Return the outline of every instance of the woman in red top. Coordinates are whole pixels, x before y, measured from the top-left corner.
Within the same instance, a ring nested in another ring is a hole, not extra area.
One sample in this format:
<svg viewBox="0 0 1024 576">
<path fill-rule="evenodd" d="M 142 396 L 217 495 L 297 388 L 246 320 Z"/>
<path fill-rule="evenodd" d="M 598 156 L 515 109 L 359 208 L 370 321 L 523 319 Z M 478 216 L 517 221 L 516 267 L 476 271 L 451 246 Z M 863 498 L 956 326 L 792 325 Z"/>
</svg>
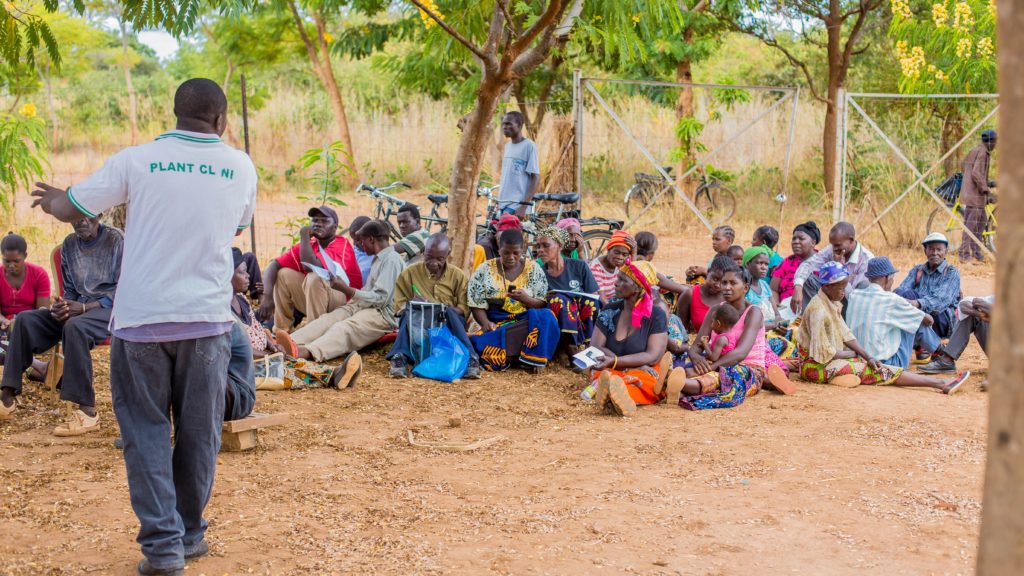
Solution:
<svg viewBox="0 0 1024 576">
<path fill-rule="evenodd" d="M 27 244 L 24 238 L 12 232 L 5 236 L 0 243 L 0 251 L 2 255 L 4 274 L 0 283 L 0 315 L 4 316 L 0 322 L 0 326 L 4 331 L 17 313 L 50 305 L 51 286 L 49 276 L 43 267 L 27 262 Z"/>
<path fill-rule="evenodd" d="M 691 334 L 699 330 L 709 309 L 724 301 L 720 284 L 723 271 L 730 265 L 735 264 L 729 257 L 723 254 L 718 254 L 712 261 L 703 284 L 695 285 L 692 290 L 681 295 L 677 305 L 677 314 Z"/>
</svg>

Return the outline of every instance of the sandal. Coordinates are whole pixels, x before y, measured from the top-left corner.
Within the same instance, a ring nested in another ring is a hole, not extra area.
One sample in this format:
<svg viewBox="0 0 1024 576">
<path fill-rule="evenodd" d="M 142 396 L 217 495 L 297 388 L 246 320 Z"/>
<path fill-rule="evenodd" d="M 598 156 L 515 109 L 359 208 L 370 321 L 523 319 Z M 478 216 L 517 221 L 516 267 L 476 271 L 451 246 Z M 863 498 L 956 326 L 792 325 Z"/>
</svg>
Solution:
<svg viewBox="0 0 1024 576">
<path fill-rule="evenodd" d="M 342 364 L 333 371 L 331 378 L 331 384 L 339 390 L 354 386 L 356 383 L 362 371 L 362 361 L 361 357 L 358 353 L 353 351 L 347 356 Z"/>
<path fill-rule="evenodd" d="M 949 395 L 956 393 L 967 380 L 971 374 L 970 371 L 963 371 L 954 380 L 945 386 L 942 390 L 943 393 Z"/>
<path fill-rule="evenodd" d="M 654 387 L 654 392 L 656 395 L 660 395 L 665 386 L 666 379 L 667 379 L 672 368 L 673 357 L 672 359 L 672 353 L 666 352 L 659 361 L 657 371 L 657 378 Z"/>
<path fill-rule="evenodd" d="M 621 378 L 617 377 L 609 378 L 608 391 L 608 397 L 615 412 L 618 416 L 628 417 L 632 416 L 636 413 L 637 407 L 635 402 L 631 397 L 625 384 Z"/>
<path fill-rule="evenodd" d="M 275 333 L 278 344 L 282 347 L 287 355 L 292 358 L 297 358 L 299 353 L 298 347 L 287 332 L 285 330 L 279 329 Z"/>
</svg>

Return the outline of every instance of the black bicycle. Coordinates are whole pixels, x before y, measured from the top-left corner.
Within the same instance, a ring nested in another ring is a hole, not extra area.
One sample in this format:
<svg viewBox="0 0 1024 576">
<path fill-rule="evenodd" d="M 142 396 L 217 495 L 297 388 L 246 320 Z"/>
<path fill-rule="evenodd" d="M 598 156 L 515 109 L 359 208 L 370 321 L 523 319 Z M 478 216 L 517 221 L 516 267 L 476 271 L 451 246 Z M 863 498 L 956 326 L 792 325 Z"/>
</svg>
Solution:
<svg viewBox="0 0 1024 576">
<path fill-rule="evenodd" d="M 699 211 L 713 224 L 720 224 L 726 222 L 734 215 L 736 206 L 736 194 L 720 180 L 712 176 L 708 176 L 704 170 L 697 169 L 700 182 L 694 194 L 693 201 Z M 662 202 L 671 203 L 675 195 L 671 188 L 674 182 L 659 174 L 634 173 L 635 182 L 625 194 L 624 201 L 627 218 L 635 218 L 649 205 Z M 664 171 L 671 176 L 672 167 L 663 167 Z M 657 205 L 650 210 L 658 210 Z"/>
<path fill-rule="evenodd" d="M 370 197 L 376 200 L 374 218 L 385 222 L 389 229 L 389 234 L 393 241 L 401 240 L 403 236 L 395 225 L 391 222 L 390 217 L 397 214 L 398 208 L 409 202 L 386 192 L 396 188 L 412 189 L 411 185 L 400 181 L 396 181 L 386 186 L 378 187 L 364 183 L 360 184 L 356 192 L 367 192 Z"/>
</svg>

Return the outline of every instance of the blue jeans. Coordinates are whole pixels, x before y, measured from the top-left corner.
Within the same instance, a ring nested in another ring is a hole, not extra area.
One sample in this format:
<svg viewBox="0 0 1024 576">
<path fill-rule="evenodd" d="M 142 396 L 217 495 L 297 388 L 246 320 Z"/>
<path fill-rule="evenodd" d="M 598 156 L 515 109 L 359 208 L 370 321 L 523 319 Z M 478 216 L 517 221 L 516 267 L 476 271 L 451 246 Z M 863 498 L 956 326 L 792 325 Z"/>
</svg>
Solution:
<svg viewBox="0 0 1024 576">
<path fill-rule="evenodd" d="M 256 398 L 255 370 L 253 364 L 253 354 L 250 341 L 246 333 L 237 322 L 232 326 L 230 360 L 228 366 L 228 381 L 224 420 L 237 420 L 245 418 L 252 412 Z"/>
<path fill-rule="evenodd" d="M 111 385 L 113 406 L 124 442 L 124 454 L 131 504 L 141 524 L 137 539 L 146 558 L 156 568 L 184 567 L 184 547 L 197 545 L 203 539 L 207 525 L 202 513 L 211 495 L 221 437 L 232 336 L 227 333 L 218 336 L 170 342 L 140 343 L 114 338 L 111 345 Z"/>
<path fill-rule="evenodd" d="M 901 340 L 900 345 L 895 355 L 887 360 L 881 362 L 886 365 L 908 369 L 910 364 L 910 358 L 916 338 L 916 333 L 910 332 L 901 332 Z"/>
<path fill-rule="evenodd" d="M 922 326 L 917 330 L 914 341 L 914 347 L 930 353 L 934 353 L 938 349 L 941 344 L 941 340 L 939 336 L 932 327 Z"/>
</svg>

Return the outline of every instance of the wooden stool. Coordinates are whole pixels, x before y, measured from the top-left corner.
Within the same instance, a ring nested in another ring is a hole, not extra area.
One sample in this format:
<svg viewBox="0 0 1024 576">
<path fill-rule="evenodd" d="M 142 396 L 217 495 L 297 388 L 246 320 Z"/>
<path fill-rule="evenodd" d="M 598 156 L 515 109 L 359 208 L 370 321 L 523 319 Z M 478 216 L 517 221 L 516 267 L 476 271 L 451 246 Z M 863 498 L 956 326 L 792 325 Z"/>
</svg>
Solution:
<svg viewBox="0 0 1024 576">
<path fill-rule="evenodd" d="M 287 413 L 272 414 L 262 413 L 253 413 L 241 420 L 224 421 L 222 429 L 222 451 L 243 451 L 255 448 L 257 441 L 257 431 L 262 428 L 280 425 L 287 423 L 289 418 Z"/>
</svg>

